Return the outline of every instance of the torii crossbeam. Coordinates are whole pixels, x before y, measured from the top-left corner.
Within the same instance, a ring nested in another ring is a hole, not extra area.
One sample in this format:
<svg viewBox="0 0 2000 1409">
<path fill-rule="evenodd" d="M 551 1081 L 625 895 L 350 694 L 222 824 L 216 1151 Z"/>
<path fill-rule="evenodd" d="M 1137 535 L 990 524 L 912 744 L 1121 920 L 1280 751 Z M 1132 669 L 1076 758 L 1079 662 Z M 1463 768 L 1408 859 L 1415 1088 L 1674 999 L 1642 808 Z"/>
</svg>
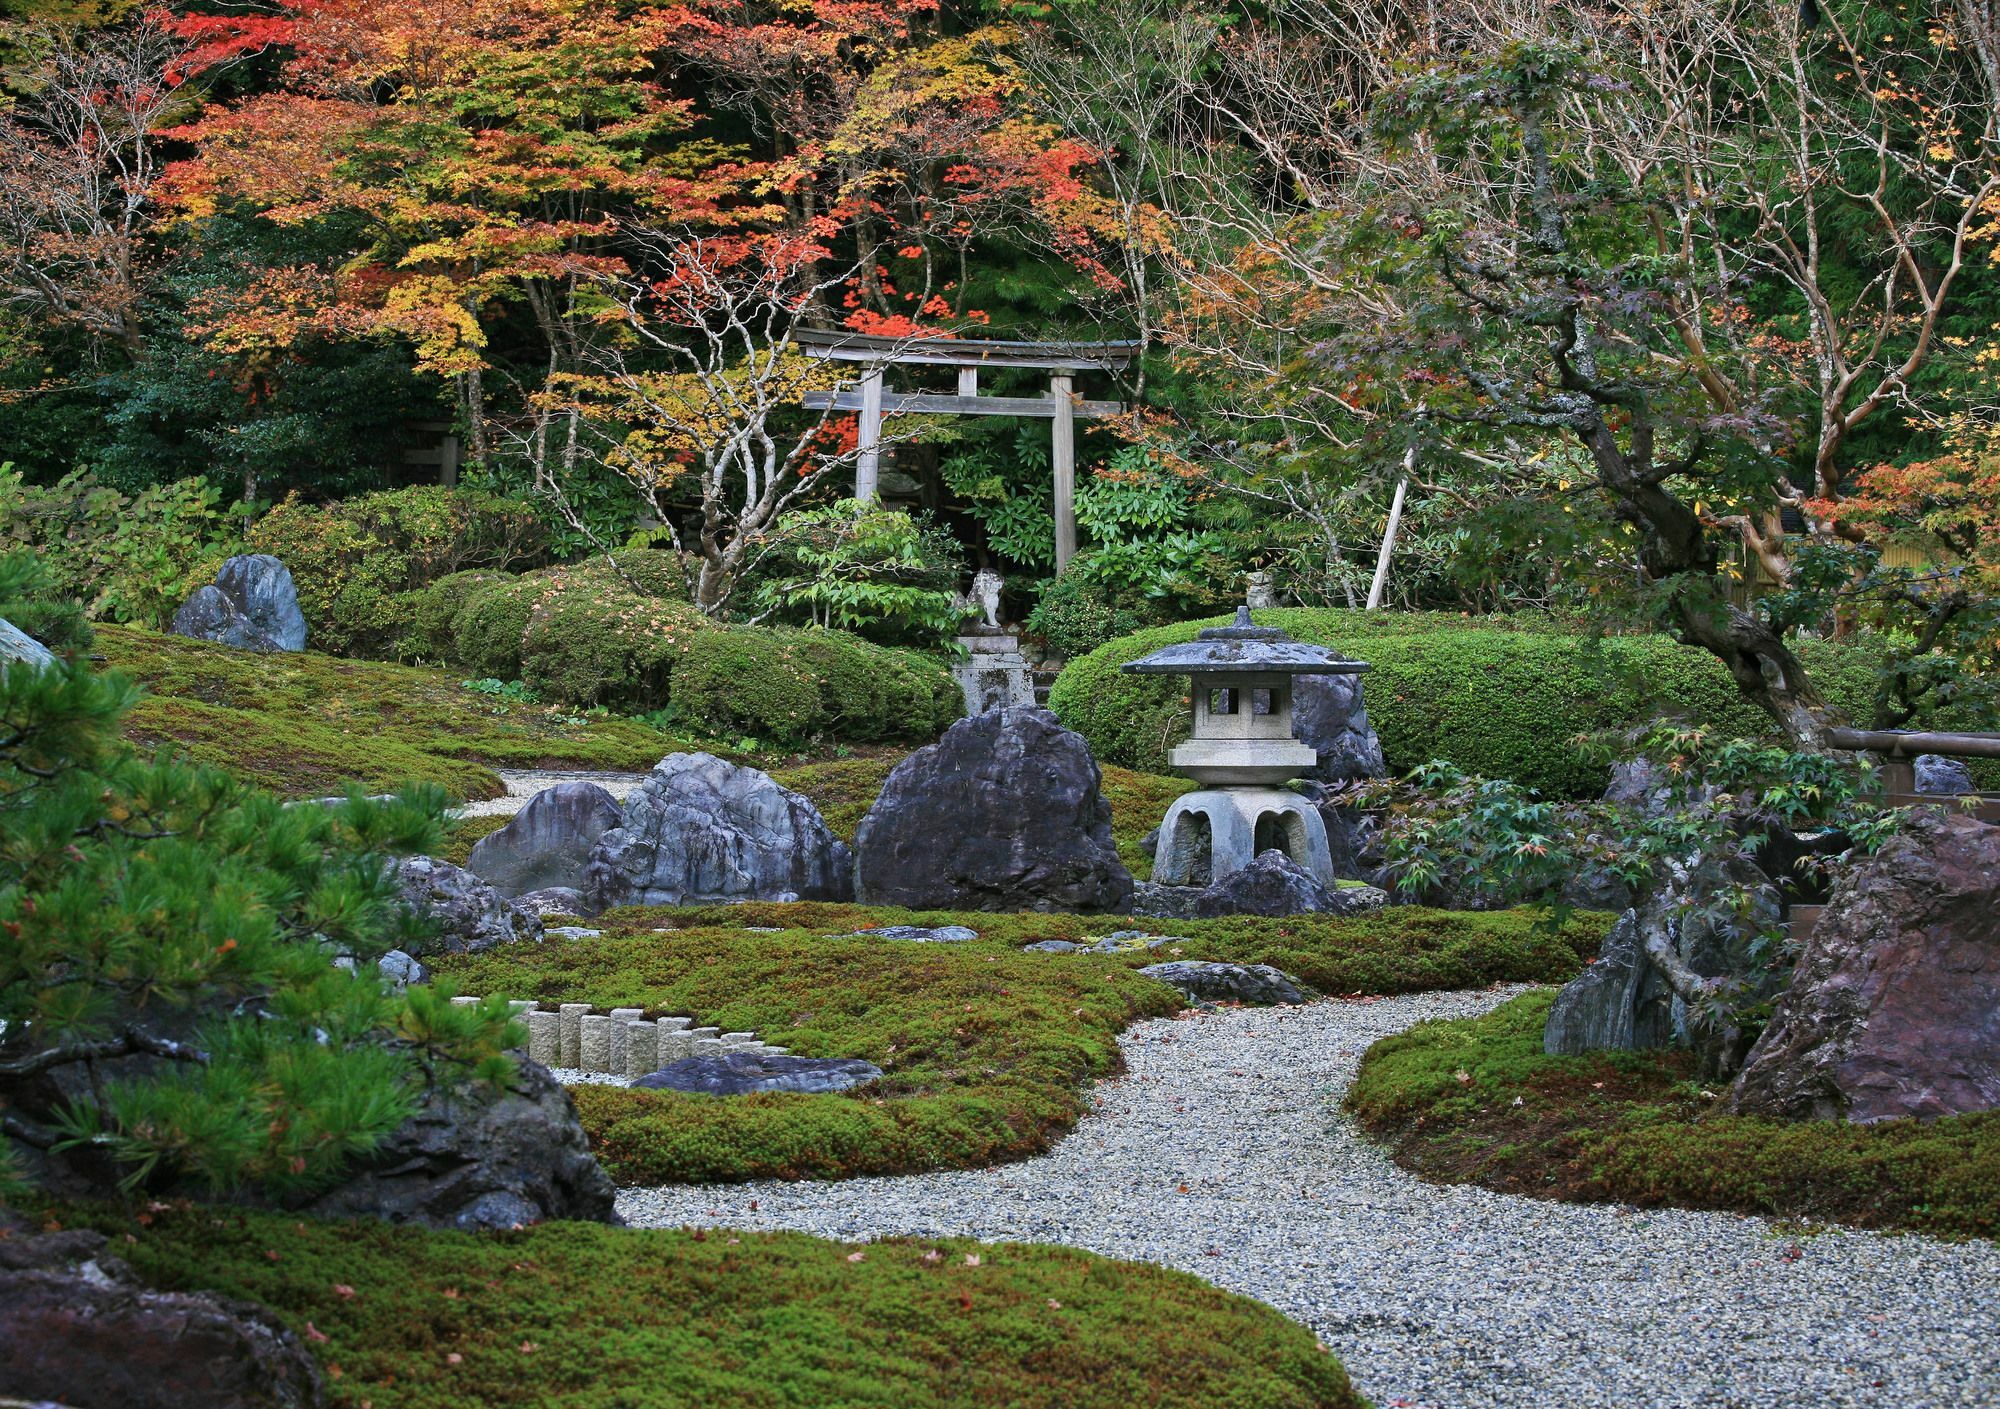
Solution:
<svg viewBox="0 0 2000 1409">
<path fill-rule="evenodd" d="M 1074 376 L 1083 371 L 1115 371 L 1128 365 L 1143 347 L 1139 341 L 1067 343 L 941 338 L 895 338 L 838 331 L 794 330 L 793 341 L 809 357 L 867 365 L 857 390 L 806 393 L 806 407 L 860 413 L 855 498 L 866 502 L 878 499 L 879 455 L 883 417 L 898 414 L 950 414 L 1046 417 L 1051 418 L 1056 567 L 1059 574 L 1076 552 L 1074 420 L 1078 417 L 1111 417 L 1126 411 L 1122 402 L 1081 400 L 1074 393 Z M 1041 398 L 980 395 L 977 378 L 981 368 L 1041 370 L 1049 373 L 1049 393 Z M 952 367 L 957 370 L 957 394 L 886 391 L 884 372 L 890 366 Z"/>
</svg>

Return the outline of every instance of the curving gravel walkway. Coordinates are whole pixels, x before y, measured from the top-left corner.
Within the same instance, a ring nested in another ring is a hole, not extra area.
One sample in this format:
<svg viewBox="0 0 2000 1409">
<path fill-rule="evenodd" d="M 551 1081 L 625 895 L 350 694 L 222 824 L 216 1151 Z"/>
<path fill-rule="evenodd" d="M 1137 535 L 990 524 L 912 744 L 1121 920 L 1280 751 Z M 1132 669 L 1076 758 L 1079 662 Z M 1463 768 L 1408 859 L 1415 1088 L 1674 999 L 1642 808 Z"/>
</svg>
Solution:
<svg viewBox="0 0 2000 1409">
<path fill-rule="evenodd" d="M 579 770 L 529 770 L 500 768 L 494 770 L 508 788 L 503 797 L 467 803 L 459 811 L 460 815 L 472 817 L 483 816 L 512 815 L 520 811 L 535 793 L 562 782 L 584 781 L 596 783 L 621 801 L 650 775 L 643 772 L 614 772 Z"/>
<path fill-rule="evenodd" d="M 1047 1157 L 989 1170 L 901 1178 L 625 1190 L 618 1208 L 633 1224 L 785 1228 L 852 1240 L 899 1234 L 1051 1242 L 1177 1267 L 1269 1303 L 1314 1329 L 1379 1406 L 1665 1409 L 1859 1405 L 1920 1409 L 2000 1405 L 2000 1247 L 1838 1231 L 1797 1238 L 1755 1217 L 1537 1202 L 1474 1188 L 1431 1186 L 1400 1171 L 1337 1112 L 1338 1101 L 1367 1045 L 1420 1019 L 1481 1013 L 1519 989 L 1188 1014 L 1134 1026 L 1121 1040 L 1130 1073 L 1097 1088 L 1094 1112 Z"/>
</svg>

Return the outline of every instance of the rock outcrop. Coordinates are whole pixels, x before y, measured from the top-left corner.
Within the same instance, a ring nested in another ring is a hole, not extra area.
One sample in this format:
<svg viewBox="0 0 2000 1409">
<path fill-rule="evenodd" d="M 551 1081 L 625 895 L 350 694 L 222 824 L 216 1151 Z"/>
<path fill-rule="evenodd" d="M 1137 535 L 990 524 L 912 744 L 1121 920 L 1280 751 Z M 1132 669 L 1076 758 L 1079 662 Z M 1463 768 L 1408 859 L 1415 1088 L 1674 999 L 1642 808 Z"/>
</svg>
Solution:
<svg viewBox="0 0 2000 1409">
<path fill-rule="evenodd" d="M 544 1066 L 517 1055 L 515 1078 L 501 1090 L 474 1082 L 434 1085 L 421 1108 L 386 1138 L 341 1184 L 304 1204 L 302 1210 L 321 1217 L 371 1217 L 390 1222 L 467 1230 L 512 1228 L 552 1219 L 614 1222 L 614 1187 L 593 1156 L 569 1095 Z"/>
<path fill-rule="evenodd" d="M 56 655 L 39 641 L 4 619 L 0 619 L 0 666 L 19 662 L 29 664 L 38 669 L 45 669 L 56 663 Z"/>
<path fill-rule="evenodd" d="M 399 859 L 393 864 L 404 904 L 431 919 L 437 932 L 410 951 L 420 958 L 426 955 L 476 953 L 519 942 L 539 942 L 543 937 L 542 918 L 513 904 L 480 878 L 464 869 L 432 857 L 414 856 Z"/>
<path fill-rule="evenodd" d="M 0 1209 L 0 1402 L 115 1409 L 313 1409 L 324 1402 L 320 1371 L 299 1338 L 262 1306 L 205 1292 L 161 1292 L 137 1284 L 125 1264 L 104 1254 L 105 1237 L 89 1229 L 44 1233 Z"/>
<path fill-rule="evenodd" d="M 221 566 L 214 583 L 198 589 L 179 609 L 170 628 L 174 634 L 262 652 L 294 652 L 305 650 L 307 629 L 290 572 L 277 558 L 264 554 L 232 556 Z"/>
<path fill-rule="evenodd" d="M 1926 1118 L 2000 1108 L 2000 827 L 1941 810 L 1912 811 L 1903 829 L 1873 856 L 1857 861 L 1837 882 L 1762 1036 L 1753 1048 L 1731 1095 L 1730 1109 L 1745 1113 L 1866 1123 L 1902 1117 Z"/>
<path fill-rule="evenodd" d="M 953 724 L 940 741 L 915 752 L 893 770 L 876 803 L 861 823 L 856 840 L 857 891 L 863 903 L 925 909 L 1123 913 L 1131 903 L 1134 881 L 1116 853 L 1099 769 L 1081 737 L 1064 728 L 1047 709 L 1028 707 L 997 709 Z"/>
<path fill-rule="evenodd" d="M 1170 984 L 1195 1001 L 1265 1004 L 1288 1004 L 1306 1002 L 1308 995 L 1295 978 L 1269 965 L 1180 960 L 1145 966 L 1138 972 Z"/>
<path fill-rule="evenodd" d="M 630 1083 L 637 1088 L 724 1096 L 773 1091 L 803 1093 L 840 1092 L 881 1079 L 882 1069 L 860 1059 L 815 1058 L 747 1053 L 689 1056 Z"/>
<path fill-rule="evenodd" d="M 1388 904 L 1388 894 L 1372 886 L 1324 886 L 1278 849 L 1264 851 L 1249 864 L 1204 887 L 1169 886 L 1143 882 L 1136 888 L 1133 913 L 1166 918 L 1195 919 L 1242 915 L 1276 916 L 1313 913 L 1348 915 L 1371 912 Z"/>
<path fill-rule="evenodd" d="M 626 817 L 616 798 L 599 785 L 583 781 L 563 782 L 536 792 L 507 825 L 479 840 L 472 849 L 465 868 L 493 886 L 500 895 L 511 898 L 550 888 L 581 889 L 592 852 L 604 833 L 622 825 Z"/>
<path fill-rule="evenodd" d="M 1368 721 L 1362 678 L 1358 673 L 1333 675 L 1303 675 L 1293 677 L 1292 706 L 1292 736 L 1317 752 L 1318 762 L 1307 776 L 1322 782 L 1335 784 L 1385 776 L 1387 771 L 1381 741 Z"/>
<path fill-rule="evenodd" d="M 589 859 L 583 890 L 591 915 L 615 905 L 680 905 L 750 901 L 849 900 L 853 892 L 851 857 L 809 800 L 777 784 L 765 773 L 705 754 L 676 753 L 662 760 L 625 802 L 623 824 L 602 833 Z"/>
</svg>

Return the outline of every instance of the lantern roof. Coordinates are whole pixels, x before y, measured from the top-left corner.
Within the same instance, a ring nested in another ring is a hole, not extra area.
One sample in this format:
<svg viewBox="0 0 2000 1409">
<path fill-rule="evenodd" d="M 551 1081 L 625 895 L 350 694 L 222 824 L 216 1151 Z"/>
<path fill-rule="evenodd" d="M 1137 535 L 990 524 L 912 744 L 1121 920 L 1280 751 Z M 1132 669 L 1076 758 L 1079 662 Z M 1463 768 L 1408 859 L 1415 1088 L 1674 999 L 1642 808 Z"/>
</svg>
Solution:
<svg viewBox="0 0 2000 1409">
<path fill-rule="evenodd" d="M 1279 628 L 1254 625 L 1248 605 L 1239 607 L 1232 625 L 1202 629 L 1195 641 L 1170 646 L 1122 667 L 1124 672 L 1165 674 L 1246 673 L 1275 674 L 1358 674 L 1371 668 L 1366 663 L 1348 659 L 1322 646 L 1296 641 Z"/>
</svg>

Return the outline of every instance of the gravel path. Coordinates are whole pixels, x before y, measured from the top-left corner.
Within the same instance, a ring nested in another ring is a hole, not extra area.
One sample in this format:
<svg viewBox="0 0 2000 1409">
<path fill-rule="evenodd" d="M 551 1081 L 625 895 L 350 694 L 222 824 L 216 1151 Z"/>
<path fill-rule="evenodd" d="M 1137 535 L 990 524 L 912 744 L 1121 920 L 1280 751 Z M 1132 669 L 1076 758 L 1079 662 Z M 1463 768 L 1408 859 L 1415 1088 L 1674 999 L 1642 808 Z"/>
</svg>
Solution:
<svg viewBox="0 0 2000 1409">
<path fill-rule="evenodd" d="M 475 817 L 479 816 L 512 815 L 518 812 L 536 792 L 562 782 L 581 781 L 596 783 L 621 801 L 649 775 L 644 772 L 610 772 L 575 770 L 539 770 L 495 769 L 508 788 L 506 796 L 465 804 L 459 815 Z"/>
<path fill-rule="evenodd" d="M 901 1178 L 625 1190 L 618 1207 L 633 1224 L 789 1228 L 851 1241 L 895 1234 L 1052 1242 L 1183 1269 L 1267 1302 L 1310 1326 L 1382 1408 L 1615 1406 L 1619 1409 L 1863 1405 L 1918 1409 L 2000 1405 L 2000 1247 L 1838 1231 L 1796 1238 L 1756 1217 L 1544 1203 L 1472 1188 L 1430 1186 L 1400 1171 L 1338 1115 L 1338 1100 L 1368 1044 L 1424 1018 L 1482 1013 L 1517 989 L 1188 1014 L 1135 1026 L 1121 1039 L 1130 1074 L 1097 1088 L 1094 1112 L 1048 1156 L 997 1169 Z"/>
</svg>

